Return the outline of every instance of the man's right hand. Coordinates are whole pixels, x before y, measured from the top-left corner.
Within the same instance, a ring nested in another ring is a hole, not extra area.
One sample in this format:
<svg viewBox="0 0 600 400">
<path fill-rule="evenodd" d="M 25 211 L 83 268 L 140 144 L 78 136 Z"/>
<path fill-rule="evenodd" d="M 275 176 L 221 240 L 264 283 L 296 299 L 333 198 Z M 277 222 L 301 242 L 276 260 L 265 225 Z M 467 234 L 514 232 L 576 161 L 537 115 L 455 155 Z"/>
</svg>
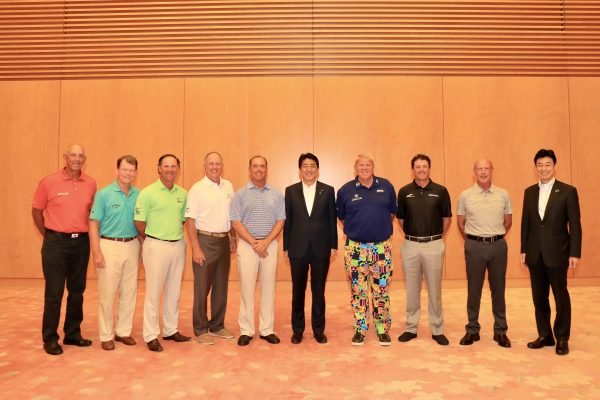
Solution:
<svg viewBox="0 0 600 400">
<path fill-rule="evenodd" d="M 94 264 L 96 268 L 104 268 L 105 266 L 105 260 L 102 253 L 100 252 L 96 253 L 95 252 L 93 258 L 94 260 Z"/>
<path fill-rule="evenodd" d="M 197 247 L 198 248 L 192 248 L 192 258 L 193 262 L 198 264 L 203 267 L 205 260 L 205 256 L 201 248 Z"/>
</svg>

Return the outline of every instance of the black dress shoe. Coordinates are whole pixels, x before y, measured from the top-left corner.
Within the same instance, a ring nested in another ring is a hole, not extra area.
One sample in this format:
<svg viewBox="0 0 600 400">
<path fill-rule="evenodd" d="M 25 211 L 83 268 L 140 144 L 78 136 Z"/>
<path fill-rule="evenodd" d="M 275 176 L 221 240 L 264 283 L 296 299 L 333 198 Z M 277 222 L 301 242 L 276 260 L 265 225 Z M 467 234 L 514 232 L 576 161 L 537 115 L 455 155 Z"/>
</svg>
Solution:
<svg viewBox="0 0 600 400">
<path fill-rule="evenodd" d="M 273 333 L 265 336 L 263 336 L 261 334 L 260 339 L 261 339 L 266 341 L 271 344 L 278 344 L 280 343 L 280 339 L 274 334 Z"/>
<path fill-rule="evenodd" d="M 509 339 L 506 334 L 499 334 L 495 333 L 493 337 L 493 340 L 497 342 L 499 346 L 507 348 L 509 348 L 511 347 L 511 343 Z"/>
<path fill-rule="evenodd" d="M 291 343 L 296 344 L 302 343 L 301 342 L 303 338 L 303 333 L 301 332 L 297 332 L 293 334 L 291 338 Z"/>
<path fill-rule="evenodd" d="M 50 355 L 59 355 L 63 353 L 63 350 L 61 346 L 55 341 L 52 342 L 44 343 L 43 347 L 45 352 Z"/>
<path fill-rule="evenodd" d="M 314 336 L 315 340 L 319 343 L 321 344 L 325 344 L 329 341 L 328 340 L 327 336 L 323 333 L 315 333 Z"/>
<path fill-rule="evenodd" d="M 172 340 L 176 342 L 184 342 L 191 341 L 191 337 L 182 335 L 178 332 L 175 332 L 175 333 L 169 336 L 163 337 L 164 340 Z"/>
<path fill-rule="evenodd" d="M 554 346 L 555 342 L 553 338 L 551 337 L 544 337 L 540 336 L 535 340 L 527 344 L 527 347 L 531 349 L 539 349 L 545 346 Z"/>
<path fill-rule="evenodd" d="M 66 345 L 73 345 L 79 347 L 88 347 L 92 345 L 92 341 L 88 339 L 86 339 L 80 336 L 81 337 L 70 338 L 66 338 L 63 340 L 63 344 Z"/>
<path fill-rule="evenodd" d="M 398 337 L 398 341 L 401 342 L 407 342 L 417 337 L 417 335 L 416 333 L 408 332 L 404 332 L 403 334 Z"/>
<path fill-rule="evenodd" d="M 238 339 L 238 345 L 241 346 L 247 346 L 250 342 L 252 339 L 252 337 L 247 335 L 240 335 Z"/>
<path fill-rule="evenodd" d="M 439 334 L 441 335 L 432 335 L 432 339 L 436 341 L 439 345 L 443 345 L 444 346 L 449 345 L 449 341 L 445 335 L 443 334 Z"/>
<path fill-rule="evenodd" d="M 469 332 L 467 332 L 460 341 L 460 345 L 472 345 L 474 341 L 479 341 L 480 337 L 478 333 L 473 334 Z"/>
<path fill-rule="evenodd" d="M 567 340 L 559 339 L 557 340 L 556 349 L 556 354 L 559 355 L 567 355 L 569 352 L 568 342 Z"/>
<path fill-rule="evenodd" d="M 159 352 L 163 351 L 163 349 L 158 339 L 154 339 L 147 343 L 148 350 L 155 352 Z"/>
</svg>

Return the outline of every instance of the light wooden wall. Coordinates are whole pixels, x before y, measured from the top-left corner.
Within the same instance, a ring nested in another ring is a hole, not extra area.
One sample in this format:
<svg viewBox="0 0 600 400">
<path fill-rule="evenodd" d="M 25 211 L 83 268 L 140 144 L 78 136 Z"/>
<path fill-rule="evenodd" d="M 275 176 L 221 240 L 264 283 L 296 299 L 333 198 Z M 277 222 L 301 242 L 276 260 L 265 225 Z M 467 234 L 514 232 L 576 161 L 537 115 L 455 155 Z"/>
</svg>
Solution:
<svg viewBox="0 0 600 400">
<path fill-rule="evenodd" d="M 600 277 L 600 251 L 595 245 L 600 237 L 600 218 L 595 214 L 600 172 L 595 166 L 594 150 L 600 146 L 600 78 L 410 77 L 296 77 L 242 78 L 197 78 L 13 82 L 0 82 L 0 150 L 5 168 L 0 199 L 0 278 L 41 278 L 40 238 L 30 218 L 31 199 L 40 178 L 62 167 L 61 151 L 68 143 L 79 142 L 86 147 L 88 158 L 86 170 L 103 187 L 114 178 L 116 157 L 126 153 L 134 154 L 140 161 L 138 184 L 141 188 L 157 179 L 156 158 L 169 151 L 180 156 L 183 166 L 178 182 L 188 188 L 203 176 L 202 159 L 206 151 L 217 150 L 225 156 L 225 175 L 238 188 L 247 182 L 247 163 L 250 155 L 261 154 L 269 159 L 269 182 L 280 189 L 298 180 L 297 159 L 300 152 L 313 151 L 321 159 L 321 179 L 337 187 L 353 178 L 353 163 L 357 152 L 373 153 L 376 174 L 390 179 L 397 189 L 410 180 L 410 157 L 420 151 L 432 157 L 432 179 L 449 187 L 455 213 L 459 191 L 473 184 L 472 165 L 476 158 L 487 157 L 494 161 L 496 184 L 509 190 L 513 206 L 513 228 L 509 234 L 509 277 L 527 277 L 527 272 L 518 262 L 521 205 L 523 189 L 536 181 L 532 157 L 539 147 L 554 148 L 558 156 L 558 178 L 578 186 L 582 208 L 584 235 L 583 262 L 575 277 Z M 447 244 L 446 279 L 465 279 L 462 243 L 454 218 Z M 330 279 L 344 279 L 341 253 L 331 268 Z M 278 279 L 289 279 L 289 264 L 280 256 Z M 395 235 L 396 280 L 401 278 L 399 247 L 401 239 Z M 189 261 L 184 278 L 193 278 Z M 235 263 L 230 278 L 237 279 Z M 96 277 L 91 267 L 88 276 Z"/>
</svg>

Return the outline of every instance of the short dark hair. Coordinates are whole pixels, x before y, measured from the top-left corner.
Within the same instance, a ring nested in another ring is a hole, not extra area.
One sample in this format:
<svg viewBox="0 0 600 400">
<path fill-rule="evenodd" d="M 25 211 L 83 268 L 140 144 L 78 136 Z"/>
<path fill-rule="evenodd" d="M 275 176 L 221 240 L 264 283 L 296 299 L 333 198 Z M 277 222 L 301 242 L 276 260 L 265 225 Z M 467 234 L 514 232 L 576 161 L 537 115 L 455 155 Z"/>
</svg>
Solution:
<svg viewBox="0 0 600 400">
<path fill-rule="evenodd" d="M 125 156 L 121 156 L 117 161 L 117 168 L 120 168 L 121 163 L 124 161 L 135 166 L 136 171 L 138 167 L 138 162 L 136 158 L 134 156 L 130 155 L 123 155 Z"/>
<path fill-rule="evenodd" d="M 553 150 L 549 149 L 541 149 L 535 154 L 534 159 L 534 164 L 537 164 L 537 160 L 543 158 L 548 157 L 552 159 L 554 164 L 556 164 L 557 160 L 556 156 Z"/>
<path fill-rule="evenodd" d="M 158 159 L 158 166 L 160 166 L 164 158 L 171 157 L 175 159 L 178 167 L 180 167 L 180 161 L 175 155 L 168 153 L 163 155 Z"/>
<path fill-rule="evenodd" d="M 309 159 L 315 162 L 318 169 L 319 167 L 319 162 L 318 158 L 314 154 L 309 152 L 310 153 L 302 153 L 299 158 L 298 163 L 298 168 L 300 169 L 304 160 Z"/>
<path fill-rule="evenodd" d="M 427 155 L 423 154 L 416 154 L 411 160 L 411 168 L 414 169 L 414 165 L 417 160 L 422 160 L 427 161 L 429 169 L 431 166 L 431 161 L 429 157 Z"/>
<path fill-rule="evenodd" d="M 262 158 L 265 162 L 265 166 L 269 167 L 268 166 L 268 163 L 266 158 L 264 156 L 260 155 L 253 155 L 249 160 L 249 164 L 248 162 L 249 169 L 252 165 L 252 161 L 257 158 Z"/>
</svg>

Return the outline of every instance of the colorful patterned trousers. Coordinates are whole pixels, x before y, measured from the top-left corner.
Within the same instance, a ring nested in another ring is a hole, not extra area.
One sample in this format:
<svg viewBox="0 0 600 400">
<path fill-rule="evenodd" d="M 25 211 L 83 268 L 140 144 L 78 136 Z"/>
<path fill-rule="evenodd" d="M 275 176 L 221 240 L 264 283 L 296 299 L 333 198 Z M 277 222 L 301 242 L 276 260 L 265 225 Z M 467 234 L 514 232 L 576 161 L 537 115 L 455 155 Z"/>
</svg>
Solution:
<svg viewBox="0 0 600 400">
<path fill-rule="evenodd" d="M 351 285 L 351 303 L 354 314 L 354 328 L 364 335 L 368 329 L 369 300 L 368 296 L 369 288 L 371 293 L 373 312 L 373 320 L 378 334 L 388 333 L 391 325 L 390 304 L 388 289 L 391 280 L 393 269 L 391 257 L 392 251 L 391 238 L 381 242 L 369 243 L 357 242 L 347 239 L 345 247 L 345 266 Z"/>
</svg>

